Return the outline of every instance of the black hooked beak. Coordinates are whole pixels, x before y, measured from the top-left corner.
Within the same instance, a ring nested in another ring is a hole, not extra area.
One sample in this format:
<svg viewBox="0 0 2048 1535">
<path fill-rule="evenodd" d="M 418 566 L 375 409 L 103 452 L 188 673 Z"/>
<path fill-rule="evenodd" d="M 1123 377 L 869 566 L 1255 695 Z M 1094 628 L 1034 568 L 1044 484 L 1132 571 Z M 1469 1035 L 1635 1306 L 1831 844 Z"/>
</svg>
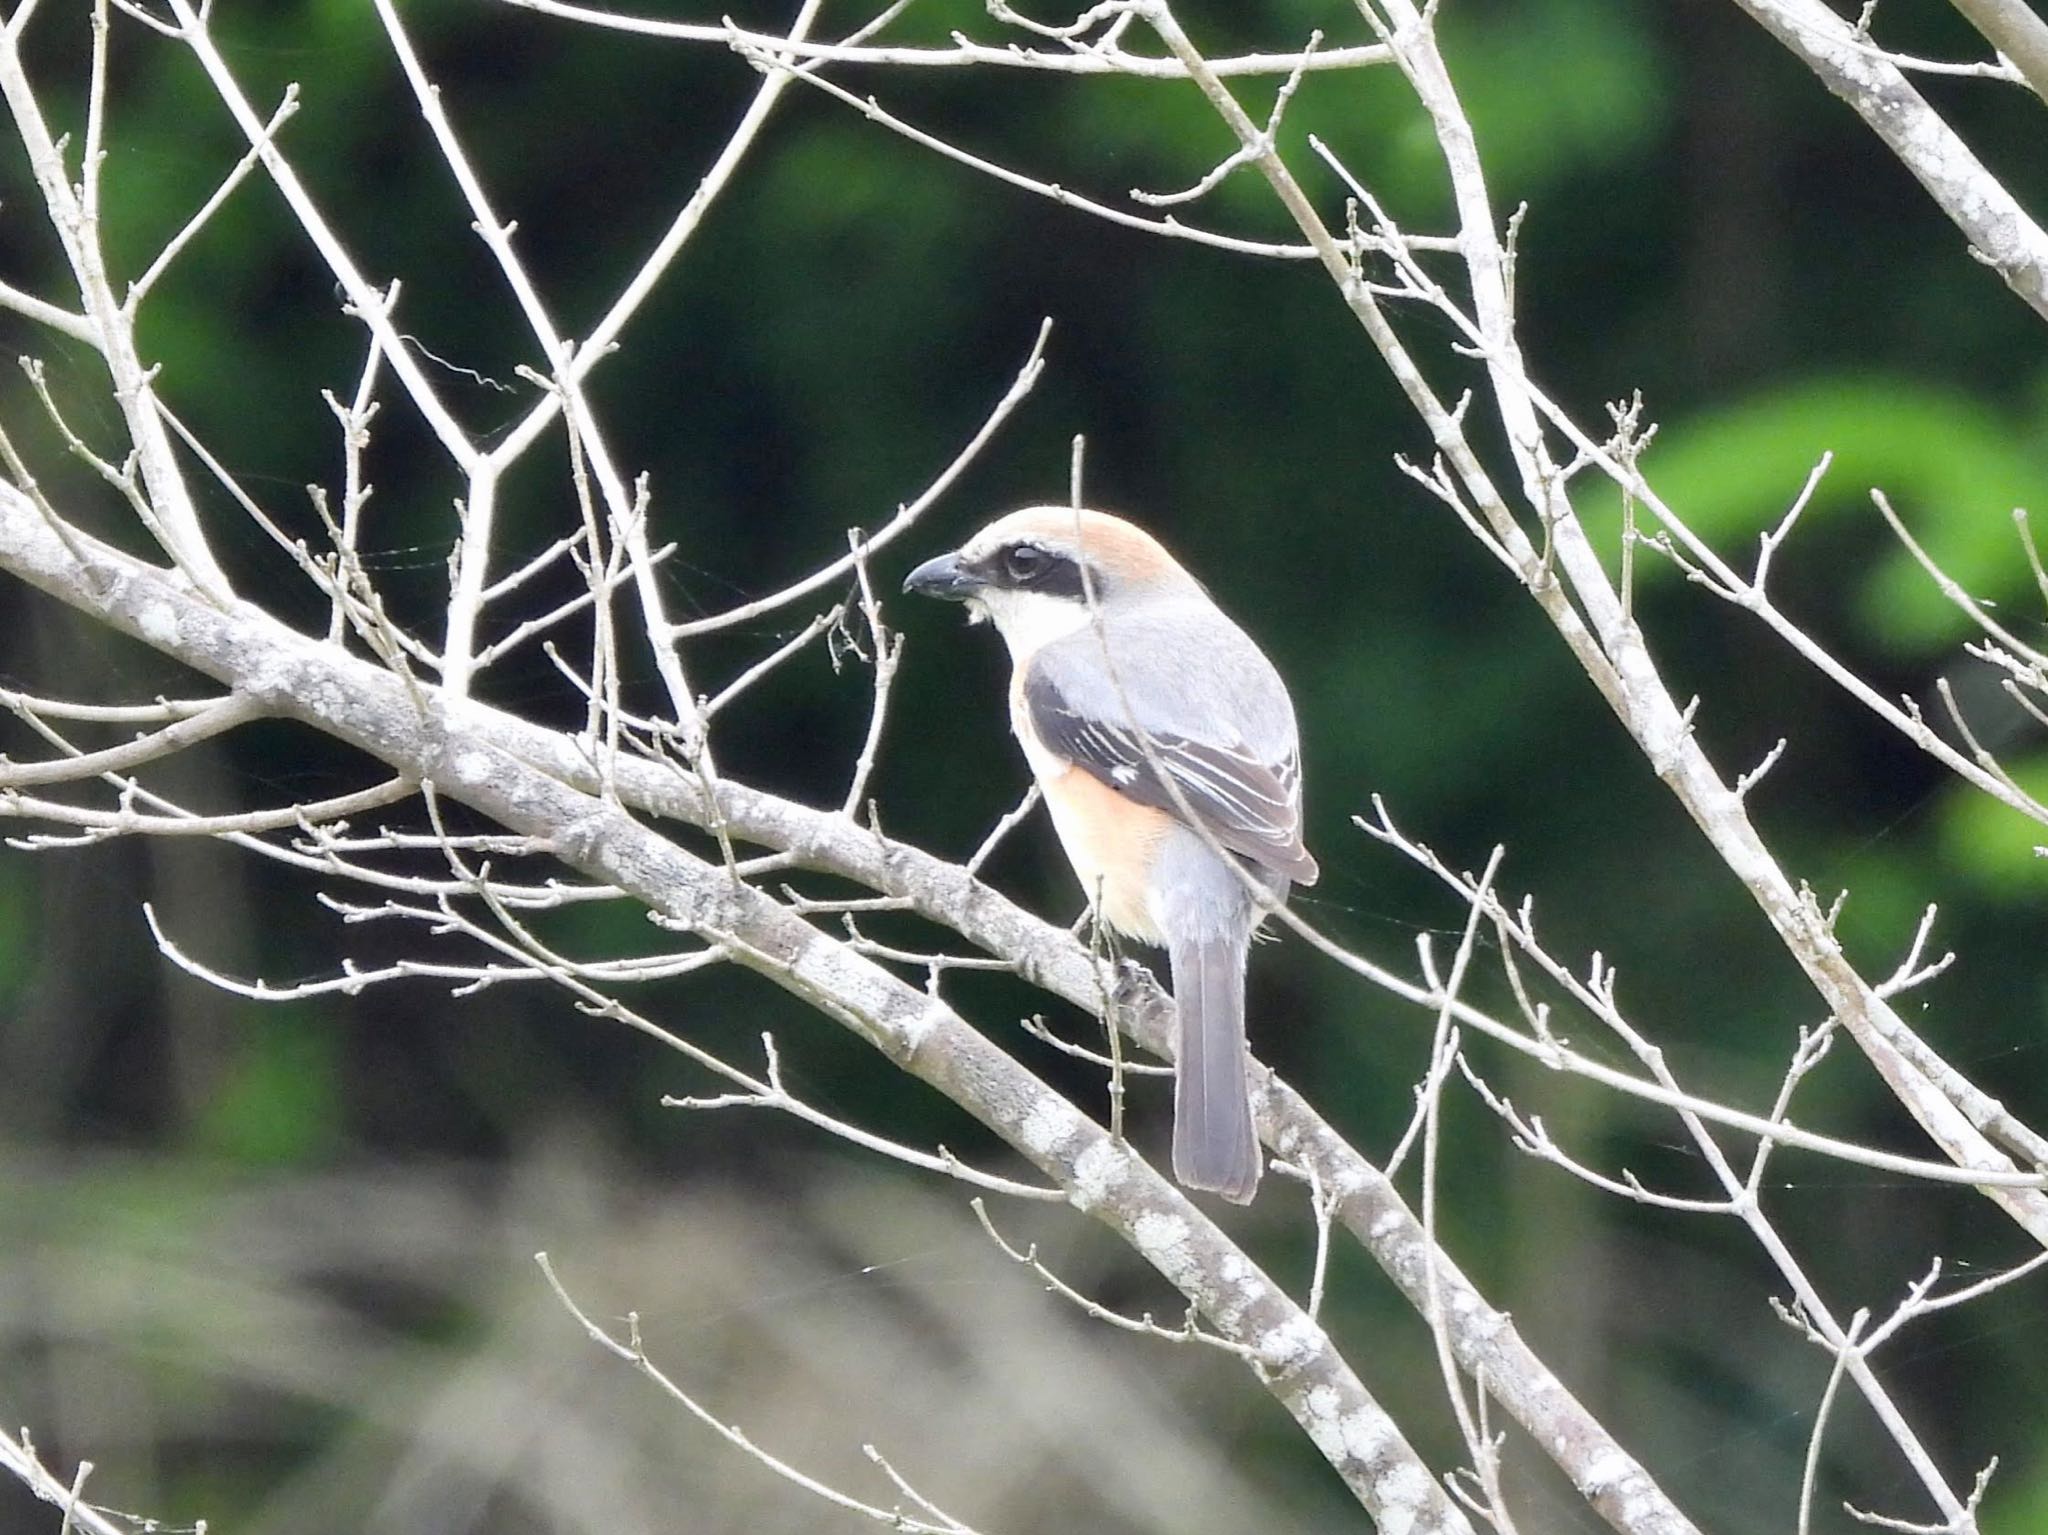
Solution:
<svg viewBox="0 0 2048 1535">
<path fill-rule="evenodd" d="M 903 591 L 953 601 L 964 601 L 978 590 L 980 583 L 966 568 L 957 552 L 951 552 L 924 562 L 909 573 L 904 582 Z"/>
</svg>

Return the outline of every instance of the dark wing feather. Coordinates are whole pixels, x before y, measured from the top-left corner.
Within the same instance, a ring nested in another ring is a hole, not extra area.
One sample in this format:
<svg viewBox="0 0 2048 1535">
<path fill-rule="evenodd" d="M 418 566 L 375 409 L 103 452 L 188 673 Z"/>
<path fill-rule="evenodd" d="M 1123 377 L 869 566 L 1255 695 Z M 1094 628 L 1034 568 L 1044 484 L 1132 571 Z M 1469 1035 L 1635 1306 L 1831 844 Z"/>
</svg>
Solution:
<svg viewBox="0 0 2048 1535">
<path fill-rule="evenodd" d="M 1152 733 L 1149 738 L 1151 753 L 1196 819 L 1225 848 L 1303 885 L 1314 883 L 1320 870 L 1302 843 L 1299 760 L 1293 751 L 1277 764 L 1267 764 L 1241 745 L 1223 746 L 1170 734 Z M 1134 800 L 1186 820 L 1186 814 L 1147 754 L 1147 741 L 1127 726 L 1077 711 L 1042 671 L 1034 669 L 1025 682 L 1024 697 L 1034 731 L 1048 748 Z"/>
</svg>

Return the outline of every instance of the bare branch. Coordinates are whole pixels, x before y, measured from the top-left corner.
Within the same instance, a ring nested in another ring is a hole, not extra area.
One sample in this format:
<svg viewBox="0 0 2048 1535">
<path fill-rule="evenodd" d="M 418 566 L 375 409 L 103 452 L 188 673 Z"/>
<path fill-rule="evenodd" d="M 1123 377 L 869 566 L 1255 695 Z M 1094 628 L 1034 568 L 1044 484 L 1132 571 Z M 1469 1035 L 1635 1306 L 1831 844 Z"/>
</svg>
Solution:
<svg viewBox="0 0 2048 1535">
<path fill-rule="evenodd" d="M 962 449 L 917 498 L 899 507 L 891 519 L 861 541 L 861 552 L 869 556 L 887 546 L 921 517 L 954 483 L 1036 385 L 1044 367 L 1044 353 L 1053 322 L 1043 320 L 1027 357 L 1002 397 L 994 405 Z M 845 578 L 856 566 L 856 552 L 848 552 L 778 591 L 719 614 L 675 624 L 670 631 L 676 638 L 687 638 L 752 621 Z"/>
<path fill-rule="evenodd" d="M 594 26 L 645 36 L 779 51 L 797 59 L 921 68 L 991 67 L 1083 75 L 1113 75 L 1156 80 L 1185 80 L 1188 75 L 1175 59 L 1135 54 L 1119 48 L 1053 51 L 976 42 L 956 33 L 947 47 L 894 47 L 806 42 L 791 45 L 773 35 L 747 31 L 729 24 L 698 24 L 639 17 L 555 0 L 501 0 L 506 4 Z M 1212 67 L 1228 76 L 1285 75 L 1302 66 L 1299 53 L 1261 53 L 1218 59 Z M 1392 56 L 1385 47 L 1375 44 L 1325 50 L 1307 67 L 1319 71 L 1349 70 L 1387 64 Z"/>
<path fill-rule="evenodd" d="M 860 1129 L 840 1117 L 828 1114 L 788 1091 L 782 1080 L 779 1054 L 771 1034 L 762 1034 L 766 1080 L 751 1081 L 737 1073 L 725 1073 L 746 1084 L 740 1092 L 709 1096 L 665 1096 L 663 1106 L 703 1111 L 739 1107 L 775 1109 L 822 1129 L 849 1143 L 921 1170 L 940 1173 L 970 1186 L 1020 1199 L 1062 1202 L 1067 1198 L 1062 1189 L 1025 1183 L 972 1169 L 941 1147 L 937 1153 L 927 1153 Z"/>
<path fill-rule="evenodd" d="M 641 1343 L 637 1313 L 627 1313 L 625 1338 L 619 1338 L 593 1320 L 568 1293 L 544 1251 L 534 1257 L 555 1296 L 594 1341 L 651 1381 L 670 1399 L 728 1443 L 785 1480 L 833 1506 L 913 1535 L 974 1535 L 974 1531 L 948 1517 L 938 1524 L 906 1514 L 901 1507 L 886 1508 L 860 1500 L 812 1477 L 752 1442 L 743 1431 L 712 1414 L 648 1357 Z M 934 1506 L 918 1495 L 917 1504 L 929 1512 Z"/>
<path fill-rule="evenodd" d="M 1085 1315 L 1119 1329 L 1171 1343 L 1193 1343 L 1217 1349 L 1263 1371 L 1266 1363 L 1255 1348 L 1201 1328 L 1196 1307 L 1191 1306 L 1180 1327 L 1168 1327 L 1156 1322 L 1149 1312 L 1135 1319 L 1108 1308 L 1072 1287 L 1039 1259 L 1035 1242 L 1021 1251 L 1006 1240 L 996 1228 L 981 1198 L 977 1197 L 969 1201 L 985 1233 L 1001 1252 L 1012 1261 L 1029 1269 L 1044 1282 L 1046 1289 L 1081 1310 Z"/>
<path fill-rule="evenodd" d="M 96 348 L 100 345 L 100 329 L 87 317 L 37 297 L 8 283 L 0 282 L 0 308 L 12 310 L 35 322 L 58 331 L 74 340 Z"/>
<path fill-rule="evenodd" d="M 1133 189 L 1129 195 L 1135 200 L 1154 207 L 1191 203 L 1207 195 L 1232 171 L 1250 162 L 1257 154 L 1271 151 L 1276 142 L 1279 127 L 1286 109 L 1296 92 L 1322 38 L 1320 31 L 1312 31 L 1297 65 L 1280 87 L 1262 133 L 1256 143 L 1240 146 L 1191 186 L 1176 192 L 1159 193 Z M 1127 16 L 1136 12 L 1126 11 Z"/>
<path fill-rule="evenodd" d="M 1994 619 L 1985 606 L 1967 593 L 1928 553 L 1913 535 L 1881 489 L 1872 488 L 1871 499 L 1892 531 L 1945 598 L 1982 630 L 2015 654 L 2024 657 L 2035 666 L 2048 665 L 2048 654 L 2027 645 Z M 2024 529 L 2024 513 L 2016 512 L 2021 524 Z"/>
<path fill-rule="evenodd" d="M 39 1500 L 62 1510 L 63 1525 L 61 1535 L 68 1535 L 75 1530 L 90 1535 L 132 1535 L 129 1531 L 82 1498 L 83 1485 L 93 1469 L 91 1461 L 81 1461 L 71 1483 L 63 1482 L 44 1466 L 25 1428 L 17 1438 L 0 1429 L 0 1468 L 15 1478 Z M 25 15 L 30 7 L 22 6 L 17 15 Z"/>
<path fill-rule="evenodd" d="M 2048 318 L 2048 236 L 1909 82 L 1894 62 L 1856 37 L 1851 25 L 1819 0 L 1734 0 L 1814 73 L 1830 91 L 1849 105 L 1923 187 L 1964 236 L 1972 253 L 1999 272 L 2010 288 L 2040 315 Z M 2019 8 L 1985 0 L 1976 9 L 2005 12 Z"/>
<path fill-rule="evenodd" d="M 1311 259 L 1316 253 L 1306 247 L 1253 240 L 1195 228 L 1170 215 L 1155 219 L 1117 209 L 1064 187 L 1007 168 L 922 130 L 883 108 L 872 96 L 861 97 L 829 80 L 794 69 L 767 56 L 749 56 L 773 78 L 778 70 L 787 78 L 797 78 L 911 142 L 988 177 L 1113 224 L 1151 234 L 1189 241 L 1240 254 L 1287 259 Z"/>
<path fill-rule="evenodd" d="M 269 138 L 265 119 L 260 119 L 212 39 L 204 13 L 194 9 L 191 0 L 166 0 L 185 42 L 203 68 L 221 100 L 291 210 L 294 217 L 344 291 L 349 312 L 371 329 L 411 399 L 452 461 L 469 474 L 477 467 L 480 458 L 465 429 L 454 419 L 391 320 L 379 288 L 364 276 L 292 167 Z"/>
<path fill-rule="evenodd" d="M 124 318 L 132 322 L 142 301 L 192 239 L 196 237 L 257 164 L 260 151 L 272 144 L 284 125 L 298 111 L 298 85 L 288 84 L 279 105 L 264 125 L 257 140 L 187 223 L 164 245 L 145 272 L 130 284 L 122 306 Z"/>
<path fill-rule="evenodd" d="M 49 731 L 49 737 L 72 755 L 37 763 L 16 763 L 0 755 L 0 790 L 71 781 L 136 768 L 230 730 L 258 716 L 259 712 L 246 698 L 230 697 L 199 713 L 188 715 L 157 731 L 121 746 L 83 754 Z M 32 713 L 17 706 L 17 711 L 34 724 L 39 724 Z"/>
<path fill-rule="evenodd" d="M 510 738 L 464 732 L 451 747 L 448 723 L 483 725 L 491 714 L 469 700 L 449 699 L 433 719 L 423 718 L 403 681 L 369 663 L 312 644 L 252 608 L 212 609 L 144 564 L 80 535 L 92 561 L 82 566 L 19 493 L 0 485 L 0 564 L 55 595 L 93 606 L 111 626 L 148 640 L 278 712 L 306 721 L 537 841 L 574 869 L 628 892 L 665 918 L 729 949 L 737 962 L 799 997 L 965 1108 L 1066 1188 L 1069 1200 L 1116 1231 L 1195 1304 L 1221 1333 L 1289 1363 L 1262 1383 L 1301 1423 L 1359 1501 L 1377 1518 L 1458 1532 L 1467 1526 L 1391 1420 L 1319 1330 L 1179 1191 L 942 1004 L 812 928 L 793 913 L 634 818 L 621 803 L 577 789 L 592 769 L 558 747 L 539 756 L 572 764 L 569 778 L 544 770 L 510 743 L 547 734 L 507 721 Z"/>
<path fill-rule="evenodd" d="M 1952 0 L 1956 8 L 2042 100 L 2048 101 L 2048 25 L 2021 0 Z"/>
</svg>

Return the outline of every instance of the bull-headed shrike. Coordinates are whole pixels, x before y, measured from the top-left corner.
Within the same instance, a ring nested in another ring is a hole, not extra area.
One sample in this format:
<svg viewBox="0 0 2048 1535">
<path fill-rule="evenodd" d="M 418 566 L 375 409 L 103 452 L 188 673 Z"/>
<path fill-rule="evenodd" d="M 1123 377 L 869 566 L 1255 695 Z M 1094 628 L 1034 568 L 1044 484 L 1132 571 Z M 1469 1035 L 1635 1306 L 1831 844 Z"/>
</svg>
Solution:
<svg viewBox="0 0 2048 1535">
<path fill-rule="evenodd" d="M 1289 694 L 1266 657 L 1152 535 L 1114 516 L 1065 506 L 1013 512 L 909 575 L 904 590 L 964 602 L 972 622 L 992 621 L 1013 658 L 1010 719 L 1069 858 L 1098 917 L 1120 934 L 1167 949 L 1179 1018 L 1173 1158 L 1179 1182 L 1243 1203 L 1252 1197 L 1263 1166 L 1249 1105 L 1244 1005 L 1247 950 L 1263 915 L 1253 885 L 1277 899 L 1317 878 L 1318 866 L 1303 844 L 1298 732 Z"/>
</svg>

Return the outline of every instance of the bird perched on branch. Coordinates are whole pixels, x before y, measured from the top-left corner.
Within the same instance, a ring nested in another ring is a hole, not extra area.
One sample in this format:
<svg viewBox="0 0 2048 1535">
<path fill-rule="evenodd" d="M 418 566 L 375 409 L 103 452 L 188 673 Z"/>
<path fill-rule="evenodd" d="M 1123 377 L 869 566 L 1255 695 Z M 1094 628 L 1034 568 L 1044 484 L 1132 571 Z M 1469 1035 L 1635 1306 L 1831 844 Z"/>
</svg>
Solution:
<svg viewBox="0 0 2048 1535">
<path fill-rule="evenodd" d="M 1266 899 L 1284 900 L 1292 884 L 1313 884 L 1319 867 L 1303 845 L 1300 760 L 1294 712 L 1285 686 L 1264 654 L 1150 533 L 1107 513 L 1039 506 L 1003 516 L 956 550 L 912 570 L 904 590 L 965 603 L 972 622 L 993 622 L 1013 658 L 1010 718 L 1065 849 L 1097 916 L 1117 933 L 1167 949 L 1179 1018 L 1173 1158 L 1178 1181 L 1244 1203 L 1253 1196 L 1262 1166 L 1248 1095 L 1244 1004 L 1246 957 Z"/>
</svg>

